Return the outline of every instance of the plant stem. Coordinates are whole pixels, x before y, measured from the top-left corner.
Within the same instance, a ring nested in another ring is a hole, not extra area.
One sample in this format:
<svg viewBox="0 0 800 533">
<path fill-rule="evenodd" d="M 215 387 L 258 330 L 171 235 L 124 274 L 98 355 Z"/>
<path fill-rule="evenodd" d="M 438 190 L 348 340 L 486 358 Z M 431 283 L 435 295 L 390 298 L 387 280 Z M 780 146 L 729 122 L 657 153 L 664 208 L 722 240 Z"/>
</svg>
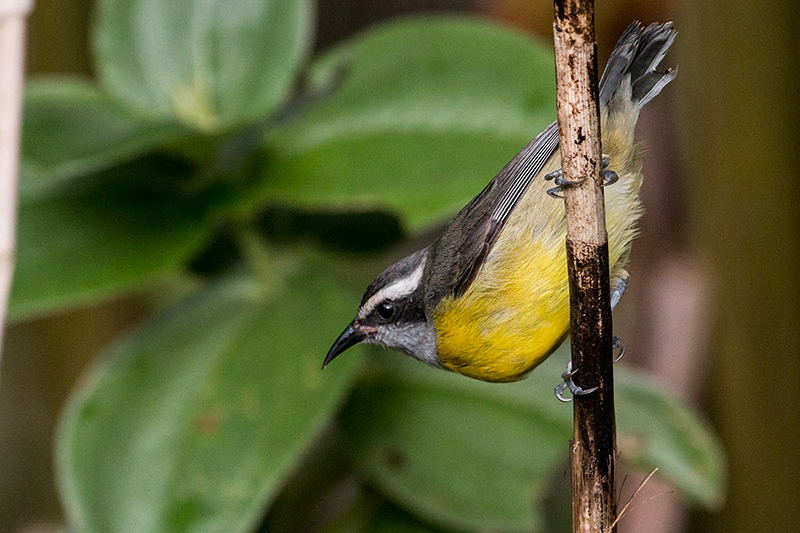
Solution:
<svg viewBox="0 0 800 533">
<path fill-rule="evenodd" d="M 583 388 L 599 387 L 594 393 L 574 397 L 574 436 L 571 442 L 571 460 L 573 507 L 573 532 L 612 532 L 616 514 L 615 475 L 616 437 L 613 395 L 612 340 L 608 252 L 601 168 L 601 144 L 597 88 L 598 79 L 594 25 L 594 5 L 592 0 L 555 0 L 554 32 L 557 86 L 557 102 L 563 175 L 567 181 L 583 181 L 577 185 L 566 187 L 564 192 L 567 221 L 567 252 L 570 287 L 572 364 L 577 371 L 575 378 Z"/>
<path fill-rule="evenodd" d="M 0 110 L 0 357 L 2 353 L 2 345 L 7 306 L 14 267 L 18 170 L 24 69 L 25 22 L 27 14 L 32 7 L 32 0 L 5 0 L 0 5 L 0 102 L 2 106 Z"/>
</svg>

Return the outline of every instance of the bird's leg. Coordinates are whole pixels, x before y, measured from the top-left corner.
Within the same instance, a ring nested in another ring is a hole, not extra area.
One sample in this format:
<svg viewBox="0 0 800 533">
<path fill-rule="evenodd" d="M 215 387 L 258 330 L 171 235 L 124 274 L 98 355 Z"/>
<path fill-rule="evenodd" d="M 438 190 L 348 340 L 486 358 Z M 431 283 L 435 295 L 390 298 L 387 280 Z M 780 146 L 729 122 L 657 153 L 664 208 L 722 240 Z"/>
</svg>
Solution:
<svg viewBox="0 0 800 533">
<path fill-rule="evenodd" d="M 612 310 L 614 309 L 617 304 L 620 300 L 626 289 L 629 279 L 629 273 L 625 270 L 621 270 L 619 276 L 618 280 L 611 291 L 610 296 L 610 303 Z"/>
<path fill-rule="evenodd" d="M 629 274 L 626 270 L 622 270 L 619 279 L 611 291 L 610 298 L 610 302 L 612 310 L 620 300 L 626 289 L 629 278 Z M 614 335 L 612 342 L 612 349 L 615 350 L 619 349 L 620 351 L 619 355 L 614 359 L 614 363 L 618 362 L 625 354 L 625 346 L 623 341 Z"/>
<path fill-rule="evenodd" d="M 619 177 L 616 172 L 608 169 L 610 162 L 610 158 L 606 155 L 602 155 L 602 168 L 603 180 L 600 187 L 604 187 L 615 183 L 618 181 Z"/>
<path fill-rule="evenodd" d="M 618 337 L 614 336 L 612 340 L 612 350 L 620 349 L 619 355 L 614 358 L 613 362 L 616 363 L 625 355 L 626 349 L 624 342 Z"/>
<path fill-rule="evenodd" d="M 555 198 L 564 198 L 562 193 L 565 186 L 577 185 L 585 181 L 585 178 L 580 180 L 571 181 L 563 178 L 563 169 L 560 168 L 544 176 L 544 180 L 548 181 L 552 180 L 556 187 L 547 190 L 546 193 Z"/>
<path fill-rule="evenodd" d="M 571 398 L 566 398 L 563 394 L 566 389 L 569 389 L 573 396 L 585 395 L 595 391 L 597 387 L 588 389 L 584 389 L 575 384 L 571 377 L 577 372 L 577 368 L 573 370 L 571 361 L 569 361 L 565 370 L 561 376 L 564 381 L 555 388 L 555 394 L 560 401 L 565 402 L 571 401 Z M 623 270 L 620 278 L 611 293 L 611 305 L 612 309 L 618 302 L 622 295 L 625 291 L 629 277 L 628 273 Z M 619 355 L 614 358 L 613 362 L 616 363 L 625 355 L 625 346 L 622 340 L 615 336 L 612 338 L 612 350 L 620 350 Z"/>
<path fill-rule="evenodd" d="M 576 374 L 579 369 L 573 369 L 571 359 L 567 364 L 565 371 L 561 375 L 563 382 L 558 385 L 554 390 L 556 397 L 563 402 L 570 402 L 572 398 L 568 398 L 563 395 L 564 391 L 568 389 L 573 396 L 587 395 L 595 391 L 599 387 L 585 389 L 575 384 L 571 377 Z M 612 342 L 612 350 L 620 349 L 620 354 L 612 360 L 616 364 L 625 354 L 625 345 L 618 337 L 614 336 Z"/>
<path fill-rule="evenodd" d="M 597 387 L 593 387 L 588 389 L 584 389 L 574 383 L 572 377 L 577 371 L 577 369 L 572 370 L 572 362 L 569 361 L 565 370 L 561 375 L 563 382 L 556 387 L 554 391 L 558 399 L 563 402 L 570 402 L 572 398 L 563 397 L 564 390 L 569 389 L 573 396 L 579 396 L 589 394 L 597 390 Z"/>
<path fill-rule="evenodd" d="M 549 195 L 555 198 L 563 198 L 562 192 L 565 186 L 570 186 L 579 184 L 585 181 L 585 179 L 570 181 L 563 178 L 563 169 L 558 169 L 544 176 L 544 180 L 548 181 L 552 180 L 556 186 L 546 191 Z M 603 181 L 601 186 L 605 187 L 618 181 L 619 177 L 616 173 L 608 169 L 610 162 L 609 156 L 603 154 L 602 161 Z"/>
</svg>

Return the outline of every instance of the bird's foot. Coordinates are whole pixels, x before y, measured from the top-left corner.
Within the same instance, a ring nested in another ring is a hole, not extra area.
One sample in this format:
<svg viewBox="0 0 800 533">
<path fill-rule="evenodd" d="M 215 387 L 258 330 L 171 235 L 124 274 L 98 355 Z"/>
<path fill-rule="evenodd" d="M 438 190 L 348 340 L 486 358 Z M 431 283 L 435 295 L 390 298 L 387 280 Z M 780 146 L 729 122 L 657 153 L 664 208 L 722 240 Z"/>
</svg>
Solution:
<svg viewBox="0 0 800 533">
<path fill-rule="evenodd" d="M 546 190 L 547 194 L 555 198 L 559 198 L 563 199 L 564 197 L 562 193 L 565 187 L 570 186 L 577 185 L 585 181 L 585 178 L 580 180 L 566 180 L 563 176 L 563 169 L 559 169 L 544 176 L 544 180 L 548 181 L 552 180 L 556 187 Z"/>
<path fill-rule="evenodd" d="M 564 381 L 555 388 L 554 392 L 557 398 L 563 402 L 569 402 L 573 399 L 564 396 L 564 393 L 568 388 L 573 397 L 580 396 L 589 394 L 595 391 L 599 387 L 585 389 L 575 384 L 571 377 L 576 374 L 577 370 L 572 368 L 572 362 L 569 361 L 565 370 L 561 376 Z M 618 337 L 614 336 L 612 342 L 612 350 L 620 349 L 619 355 L 614 358 L 614 363 L 618 362 L 625 354 L 625 345 Z"/>
<path fill-rule="evenodd" d="M 588 389 L 584 389 L 574 383 L 572 376 L 579 370 L 575 369 L 573 370 L 571 361 L 569 361 L 565 370 L 561 375 L 563 382 L 556 387 L 554 391 L 557 398 L 563 402 L 570 402 L 573 398 L 568 398 L 563 395 L 564 391 L 568 388 L 573 397 L 580 396 L 589 394 L 597 390 L 597 387 L 593 387 Z"/>
<path fill-rule="evenodd" d="M 610 162 L 610 158 L 606 155 L 602 155 L 602 170 L 603 180 L 600 187 L 605 187 L 613 184 L 617 182 L 619 178 L 616 172 L 608 169 Z"/>
<path fill-rule="evenodd" d="M 548 181 L 552 180 L 556 187 L 547 190 L 546 193 L 555 198 L 563 198 L 563 191 L 565 187 L 570 186 L 577 185 L 585 181 L 585 179 L 571 181 L 563 178 L 563 169 L 558 169 L 544 176 L 544 180 Z M 610 164 L 610 158 L 605 154 L 602 158 L 602 165 L 603 181 L 601 186 L 605 187 L 618 181 L 619 177 L 616 173 L 607 169 Z"/>
<path fill-rule="evenodd" d="M 613 359 L 613 362 L 616 363 L 623 358 L 624 354 L 625 356 L 626 348 L 624 342 L 618 337 L 614 336 L 612 340 L 612 350 L 619 350 L 619 354 Z"/>
</svg>

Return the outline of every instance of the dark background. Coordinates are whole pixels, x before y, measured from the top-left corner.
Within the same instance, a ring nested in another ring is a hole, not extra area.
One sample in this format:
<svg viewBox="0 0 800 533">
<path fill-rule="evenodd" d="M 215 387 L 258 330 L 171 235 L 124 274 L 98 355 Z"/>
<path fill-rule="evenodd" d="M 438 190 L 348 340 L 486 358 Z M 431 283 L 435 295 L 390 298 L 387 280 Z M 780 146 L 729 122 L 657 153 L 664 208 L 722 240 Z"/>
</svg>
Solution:
<svg viewBox="0 0 800 533">
<path fill-rule="evenodd" d="M 800 462 L 795 448 L 800 440 L 800 404 L 796 392 L 800 378 L 800 228 L 797 173 L 798 75 L 797 7 L 790 1 L 759 2 L 712 0 L 698 2 L 617 0 L 597 3 L 599 58 L 604 61 L 619 34 L 634 18 L 645 22 L 673 20 L 680 32 L 668 63 L 680 65 L 678 79 L 643 111 L 638 137 L 646 144 L 644 200 L 646 212 L 632 258 L 631 285 L 615 314 L 615 331 L 628 345 L 627 361 L 649 370 L 681 395 L 700 406 L 720 434 L 729 456 L 728 502 L 715 513 L 688 510 L 668 487 L 650 481 L 620 526 L 620 531 L 674 532 L 693 531 L 729 532 L 800 531 Z M 130 298 L 9 327 L 5 342 L 0 385 L 0 531 L 54 531 L 62 520 L 53 478 L 51 437 L 65 398 L 86 364 L 99 350 L 146 311 L 146 298 Z M 321 50 L 379 20 L 419 11 L 470 11 L 551 40 L 552 3 L 536 0 L 319 0 L 317 48 Z M 29 22 L 28 73 L 92 73 L 87 38 L 93 2 L 89 0 L 38 0 Z"/>
</svg>

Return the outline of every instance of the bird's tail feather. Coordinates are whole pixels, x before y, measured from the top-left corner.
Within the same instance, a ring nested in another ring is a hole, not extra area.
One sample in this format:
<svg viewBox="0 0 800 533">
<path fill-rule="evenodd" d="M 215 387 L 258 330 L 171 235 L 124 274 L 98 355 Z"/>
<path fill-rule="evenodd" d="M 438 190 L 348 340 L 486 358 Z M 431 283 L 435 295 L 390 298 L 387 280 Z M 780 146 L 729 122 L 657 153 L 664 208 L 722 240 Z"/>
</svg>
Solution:
<svg viewBox="0 0 800 533">
<path fill-rule="evenodd" d="M 676 69 L 672 68 L 662 72 L 656 70 L 674 40 L 676 33 L 671 22 L 660 24 L 654 23 L 643 29 L 638 21 L 632 23 L 621 36 L 607 63 L 599 84 L 599 98 L 601 106 L 607 106 L 614 93 L 623 83 L 626 77 L 630 77 L 631 100 L 639 109 L 653 98 L 675 77 Z"/>
</svg>

